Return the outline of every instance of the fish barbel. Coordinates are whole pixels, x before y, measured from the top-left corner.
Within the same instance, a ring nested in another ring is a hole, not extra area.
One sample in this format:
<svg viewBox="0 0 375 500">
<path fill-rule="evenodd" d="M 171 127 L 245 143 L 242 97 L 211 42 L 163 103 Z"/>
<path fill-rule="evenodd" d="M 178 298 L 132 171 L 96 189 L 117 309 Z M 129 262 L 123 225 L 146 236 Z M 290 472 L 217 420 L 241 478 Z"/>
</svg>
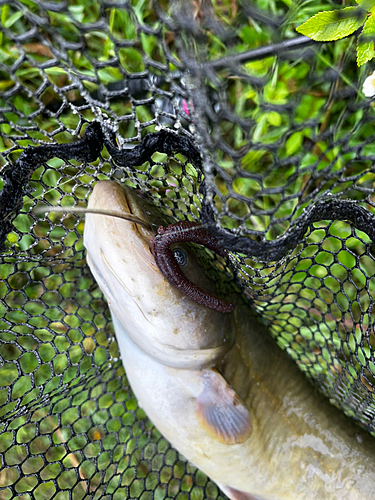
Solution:
<svg viewBox="0 0 375 500">
<path fill-rule="evenodd" d="M 106 216 L 87 214 L 84 232 L 88 263 L 109 304 L 122 360 L 131 386 L 139 402 L 152 422 L 177 450 L 209 476 L 233 500 L 368 500 L 375 499 L 375 440 L 321 396 L 292 362 L 276 345 L 265 328 L 246 306 L 238 306 L 231 314 L 223 314 L 199 305 L 170 285 L 161 274 L 149 249 L 150 231 L 131 222 Z M 96 185 L 90 197 L 89 208 L 128 212 L 145 219 L 139 198 L 130 190 L 110 181 L 103 181 Z M 202 279 L 202 272 L 198 270 L 193 254 L 189 254 L 185 272 Z"/>
</svg>

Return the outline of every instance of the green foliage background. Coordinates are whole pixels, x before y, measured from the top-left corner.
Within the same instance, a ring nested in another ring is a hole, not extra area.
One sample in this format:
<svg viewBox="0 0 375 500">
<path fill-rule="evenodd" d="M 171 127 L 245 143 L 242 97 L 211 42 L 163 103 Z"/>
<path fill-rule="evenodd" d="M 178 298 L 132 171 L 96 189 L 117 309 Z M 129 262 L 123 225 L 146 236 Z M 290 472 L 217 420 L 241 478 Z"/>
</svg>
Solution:
<svg viewBox="0 0 375 500">
<path fill-rule="evenodd" d="M 17 413 L 17 403 L 25 407 L 41 396 L 39 391 L 31 391 L 32 381 L 43 387 L 43 397 L 54 398 L 54 411 L 61 413 L 61 420 L 38 411 L 30 426 L 25 415 L 17 418 L 5 432 L 5 423 L 0 424 L 0 453 L 4 453 L 7 472 L 0 477 L 0 487 L 15 483 L 23 499 L 47 500 L 55 495 L 52 479 L 59 477 L 61 487 L 69 485 L 72 477 L 43 462 L 44 483 L 34 489 L 39 462 L 28 462 L 18 483 L 16 464 L 24 463 L 24 447 L 34 439 L 37 425 L 53 435 L 54 453 L 50 460 L 65 460 L 64 465 L 74 463 L 83 444 L 78 438 L 65 435 L 61 427 L 73 426 L 78 435 L 86 429 L 90 412 L 95 413 L 97 428 L 91 433 L 90 456 L 100 456 L 99 438 L 107 432 L 99 464 L 101 471 L 110 465 L 110 454 L 121 461 L 120 472 L 125 475 L 117 496 L 122 499 L 130 491 L 132 497 L 152 498 L 142 491 L 143 481 L 156 490 L 154 498 L 202 499 L 219 497 L 218 489 L 205 476 L 184 463 L 153 428 L 131 394 L 120 361 L 107 368 L 119 354 L 108 323 L 109 317 L 105 302 L 89 273 L 84 275 L 83 221 L 75 216 L 50 215 L 37 221 L 28 213 L 35 200 L 66 206 L 85 205 L 94 182 L 115 175 L 106 150 L 102 161 L 83 166 L 73 161 L 62 167 L 61 160 L 53 159 L 33 173 L 31 192 L 8 240 L 9 252 L 0 266 L 0 319 L 3 365 L 0 369 L 0 418 Z M 246 227 L 267 233 L 267 239 L 274 239 L 288 229 L 287 215 L 300 216 L 307 203 L 297 206 L 292 196 L 303 190 L 309 176 L 308 167 L 317 162 L 320 175 L 312 189 L 330 190 L 335 194 L 346 191 L 345 177 L 368 167 L 358 162 L 346 173 L 345 166 L 353 155 L 340 155 L 340 140 L 350 135 L 352 144 L 364 144 L 364 154 L 375 154 L 375 143 L 365 141 L 373 132 L 373 122 L 362 122 L 364 109 L 346 113 L 347 103 L 331 97 L 338 88 L 359 88 L 367 70 L 356 66 L 354 36 L 325 44 L 313 59 L 317 75 L 328 69 L 337 72 L 337 80 L 310 84 L 310 61 L 269 57 L 243 65 L 247 76 L 264 78 L 266 84 L 261 88 L 222 72 L 219 76 L 226 81 L 228 103 L 238 116 L 254 122 L 248 135 L 239 124 L 228 121 L 221 123 L 222 137 L 238 152 L 251 140 L 259 146 L 240 157 L 239 166 L 247 174 L 232 181 L 235 192 L 251 200 L 264 215 L 246 219 Z M 361 366 L 369 366 L 369 381 L 375 374 L 375 364 L 367 362 L 375 345 L 373 337 L 367 345 L 357 329 L 344 341 L 336 329 L 335 318 L 327 319 L 325 308 L 334 295 L 348 316 L 349 302 L 364 292 L 365 282 L 375 274 L 374 262 L 364 256 L 366 235 L 360 235 L 362 241 L 352 239 L 349 225 L 343 222 L 330 225 L 330 235 L 319 255 L 316 251 L 325 233 L 318 224 L 312 229 L 298 264 L 292 259 L 280 265 L 285 278 L 249 258 L 241 276 L 256 290 L 275 294 L 272 302 L 256 301 L 255 306 L 271 324 L 271 330 L 279 343 L 309 376 L 324 376 L 333 384 L 348 359 L 353 358 L 352 369 L 348 375 L 349 386 L 357 380 Z M 50 65 L 51 55 L 44 44 L 26 44 L 20 47 L 0 32 L 0 91 L 4 94 L 18 84 L 21 90 L 7 100 L 0 96 L 5 119 L 0 124 L 0 152 L 5 152 L 16 143 L 23 147 L 45 141 L 71 142 L 79 131 L 82 117 L 88 121 L 95 119 L 95 112 L 88 107 L 80 110 L 80 117 L 69 105 L 79 105 L 82 92 L 95 92 L 99 86 L 119 82 L 124 77 L 119 68 L 104 64 L 98 70 L 86 54 L 73 49 L 66 52 L 72 72 L 58 62 Z M 122 47 L 118 52 L 122 70 L 137 74 L 147 70 L 146 59 L 167 63 L 157 39 L 150 33 L 136 31 L 134 20 L 127 12 L 112 7 L 106 11 L 108 29 L 84 33 L 90 56 L 104 63 L 117 53 L 112 37 L 127 41 L 137 39 L 137 44 Z M 158 202 L 173 211 L 176 217 L 197 217 L 201 199 L 191 196 L 198 172 L 180 156 L 165 168 L 163 155 L 155 155 L 154 162 L 139 166 L 129 184 L 140 183 Z M 235 54 L 275 43 L 275 30 L 253 17 L 237 26 L 238 3 L 233 0 L 213 0 L 214 12 L 225 26 L 237 29 L 236 45 L 229 48 Z M 296 28 L 320 11 L 335 11 L 338 3 L 283 0 L 253 0 L 252 5 L 261 12 L 279 16 L 278 41 L 295 38 Z M 50 13 L 51 25 L 65 40 L 74 41 L 81 35 L 76 23 L 96 22 L 102 14 L 100 1 L 70 0 L 66 11 Z M 138 105 L 135 112 L 127 99 L 112 103 L 112 114 L 126 118 L 120 124 L 120 135 L 128 140 L 136 135 L 135 119 L 145 125 L 141 135 L 155 130 L 149 106 Z M 84 87 L 63 92 L 67 105 L 59 119 L 36 113 L 40 104 L 29 96 L 39 90 L 45 77 L 50 84 L 39 97 L 43 105 L 61 101 L 60 93 L 76 75 Z M 30 27 L 24 11 L 10 2 L 1 6 L 0 25 L 21 34 Z M 216 151 L 221 174 L 214 179 L 219 192 L 226 197 L 228 182 L 238 166 L 229 155 Z M 232 197 L 227 202 L 228 214 L 222 218 L 223 227 L 238 228 L 248 209 L 247 204 Z M 136 21 L 155 27 L 159 24 L 151 0 L 131 0 Z M 228 45 L 208 31 L 204 57 L 210 61 L 228 55 Z M 283 201 L 273 192 L 257 197 L 262 188 L 255 174 L 267 172 L 263 185 L 272 187 L 284 184 L 295 174 L 301 172 L 286 189 L 291 198 Z M 291 161 L 270 171 L 270 148 L 276 143 L 278 158 Z M 373 187 L 375 180 L 370 169 L 359 181 L 360 188 Z M 19 4 L 36 16 L 39 11 L 38 2 L 24 0 Z M 111 438 L 118 431 L 126 447 L 125 458 Z M 86 393 L 75 385 L 77 373 L 89 381 Z M 95 373 L 105 373 L 105 389 L 95 386 Z M 34 444 L 35 455 L 44 451 L 47 441 L 44 437 Z M 67 457 L 58 455 L 67 441 L 75 451 Z M 271 227 L 267 211 L 276 209 L 279 222 Z M 67 384 L 71 400 L 59 396 L 60 383 Z M 334 146 L 323 132 L 333 126 L 336 132 Z M 164 33 L 171 38 L 169 49 L 178 61 L 178 52 L 171 33 Z M 108 470 L 109 492 L 116 491 L 117 483 Z M 92 474 L 89 460 L 81 466 L 84 476 Z M 346 357 L 340 360 L 334 356 L 338 347 L 342 347 Z M 302 281 L 305 285 L 304 296 L 294 299 Z M 20 155 L 20 149 L 14 148 L 9 156 L 13 161 Z M 10 500 L 9 490 L 1 489 L 1 500 Z M 24 49 L 29 57 L 20 65 L 16 65 Z M 26 136 L 16 127 L 31 124 Z M 297 103 L 287 112 L 276 106 Z M 314 148 L 305 147 L 320 132 Z M 342 174 L 343 182 L 334 184 L 333 176 Z M 346 282 L 344 293 L 337 289 L 337 282 Z M 320 285 L 329 268 L 333 276 Z M 290 313 L 298 309 L 306 315 L 300 318 Z M 65 489 L 57 499 L 64 500 L 70 496 Z M 215 202 L 219 212 L 223 208 L 220 196 Z M 308 314 L 312 323 L 300 327 Z M 42 72 L 35 65 L 49 62 Z M 8 386 L 15 381 L 9 400 Z M 169 2 L 159 2 L 167 11 Z M 179 69 L 170 62 L 170 72 Z M 341 239 L 346 239 L 346 247 L 341 249 Z M 363 199 L 358 191 L 352 196 Z"/>
</svg>

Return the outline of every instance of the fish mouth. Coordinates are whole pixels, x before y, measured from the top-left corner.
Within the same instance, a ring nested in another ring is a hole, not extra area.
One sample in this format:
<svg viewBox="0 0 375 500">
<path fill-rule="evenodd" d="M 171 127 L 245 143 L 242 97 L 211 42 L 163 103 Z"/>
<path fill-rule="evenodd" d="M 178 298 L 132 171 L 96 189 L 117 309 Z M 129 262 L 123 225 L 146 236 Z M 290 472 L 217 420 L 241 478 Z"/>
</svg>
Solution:
<svg viewBox="0 0 375 500">
<path fill-rule="evenodd" d="M 130 214 L 142 220 L 146 224 L 148 224 L 149 228 L 144 227 L 134 223 L 135 228 L 139 235 L 142 239 L 148 242 L 153 235 L 151 228 L 151 226 L 144 213 L 141 206 L 141 197 L 127 187 L 123 187 L 123 192 L 126 203 L 126 211 Z"/>
<path fill-rule="evenodd" d="M 145 216 L 141 204 L 141 197 L 131 191 L 130 188 L 124 187 L 123 190 L 124 196 L 126 203 L 126 209 L 128 213 L 137 217 L 145 222 L 149 225 L 149 229 L 136 223 L 133 223 L 133 228 L 136 233 L 136 237 L 132 241 L 133 248 L 146 264 L 151 266 L 154 270 L 158 270 L 156 263 L 149 246 L 150 240 L 154 233 L 151 230 L 151 226 Z"/>
</svg>

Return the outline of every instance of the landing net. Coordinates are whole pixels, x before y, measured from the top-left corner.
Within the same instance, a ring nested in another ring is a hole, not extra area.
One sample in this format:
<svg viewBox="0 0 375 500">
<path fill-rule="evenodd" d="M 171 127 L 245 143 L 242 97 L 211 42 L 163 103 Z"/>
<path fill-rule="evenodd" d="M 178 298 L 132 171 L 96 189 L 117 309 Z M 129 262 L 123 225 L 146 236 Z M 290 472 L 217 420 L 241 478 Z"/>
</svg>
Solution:
<svg viewBox="0 0 375 500">
<path fill-rule="evenodd" d="M 302 370 L 334 404 L 373 434 L 375 430 L 374 379 L 374 324 L 375 154 L 374 101 L 361 93 L 364 80 L 372 71 L 371 63 L 357 69 L 354 37 L 322 45 L 296 35 L 294 28 L 315 12 L 307 6 L 268 2 L 211 2 L 87 1 L 41 2 L 0 0 L 0 145 L 2 156 L 0 211 L 1 262 L 0 267 L 0 500 L 97 499 L 215 499 L 224 497 L 210 480 L 178 454 L 151 424 L 133 396 L 122 367 L 106 301 L 86 265 L 82 237 L 85 218 L 72 214 L 34 215 L 33 208 L 41 204 L 84 208 L 96 181 L 110 178 L 137 188 L 172 219 L 201 220 L 229 252 L 236 285 L 261 316 L 278 345 L 290 355 Z"/>
</svg>

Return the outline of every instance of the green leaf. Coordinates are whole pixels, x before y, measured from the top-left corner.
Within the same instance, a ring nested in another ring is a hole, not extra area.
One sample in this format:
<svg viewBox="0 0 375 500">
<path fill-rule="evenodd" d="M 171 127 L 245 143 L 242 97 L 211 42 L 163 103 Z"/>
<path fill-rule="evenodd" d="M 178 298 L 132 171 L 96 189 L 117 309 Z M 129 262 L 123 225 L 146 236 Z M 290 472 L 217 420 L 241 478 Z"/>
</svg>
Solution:
<svg viewBox="0 0 375 500">
<path fill-rule="evenodd" d="M 47 74 L 54 75 L 59 75 L 57 76 L 63 75 L 67 75 L 67 71 L 65 69 L 58 67 L 54 66 L 54 67 L 47 68 L 44 70 Z"/>
<path fill-rule="evenodd" d="M 6 20 L 4 23 L 4 27 L 7 28 L 9 28 L 13 26 L 17 21 L 23 17 L 23 13 L 19 11 L 17 12 L 16 12 L 8 18 Z"/>
<path fill-rule="evenodd" d="M 374 43 L 375 39 L 375 16 L 371 15 L 367 20 L 362 31 L 362 32 L 358 38 L 357 45 L 357 65 L 360 66 L 375 57 Z"/>
<path fill-rule="evenodd" d="M 317 41 L 331 41 L 343 38 L 351 34 L 364 24 L 366 17 L 366 12 L 360 7 L 348 7 L 340 10 L 321 12 L 311 18 L 296 29 L 300 33 Z"/>
<path fill-rule="evenodd" d="M 371 10 L 375 5 L 375 0 L 356 0 L 356 1 L 362 9 L 363 9 L 367 12 Z"/>
<path fill-rule="evenodd" d="M 285 144 L 286 150 L 287 155 L 289 156 L 297 152 L 301 146 L 301 145 L 303 141 L 303 133 L 300 131 L 292 134 L 288 139 Z"/>
</svg>

